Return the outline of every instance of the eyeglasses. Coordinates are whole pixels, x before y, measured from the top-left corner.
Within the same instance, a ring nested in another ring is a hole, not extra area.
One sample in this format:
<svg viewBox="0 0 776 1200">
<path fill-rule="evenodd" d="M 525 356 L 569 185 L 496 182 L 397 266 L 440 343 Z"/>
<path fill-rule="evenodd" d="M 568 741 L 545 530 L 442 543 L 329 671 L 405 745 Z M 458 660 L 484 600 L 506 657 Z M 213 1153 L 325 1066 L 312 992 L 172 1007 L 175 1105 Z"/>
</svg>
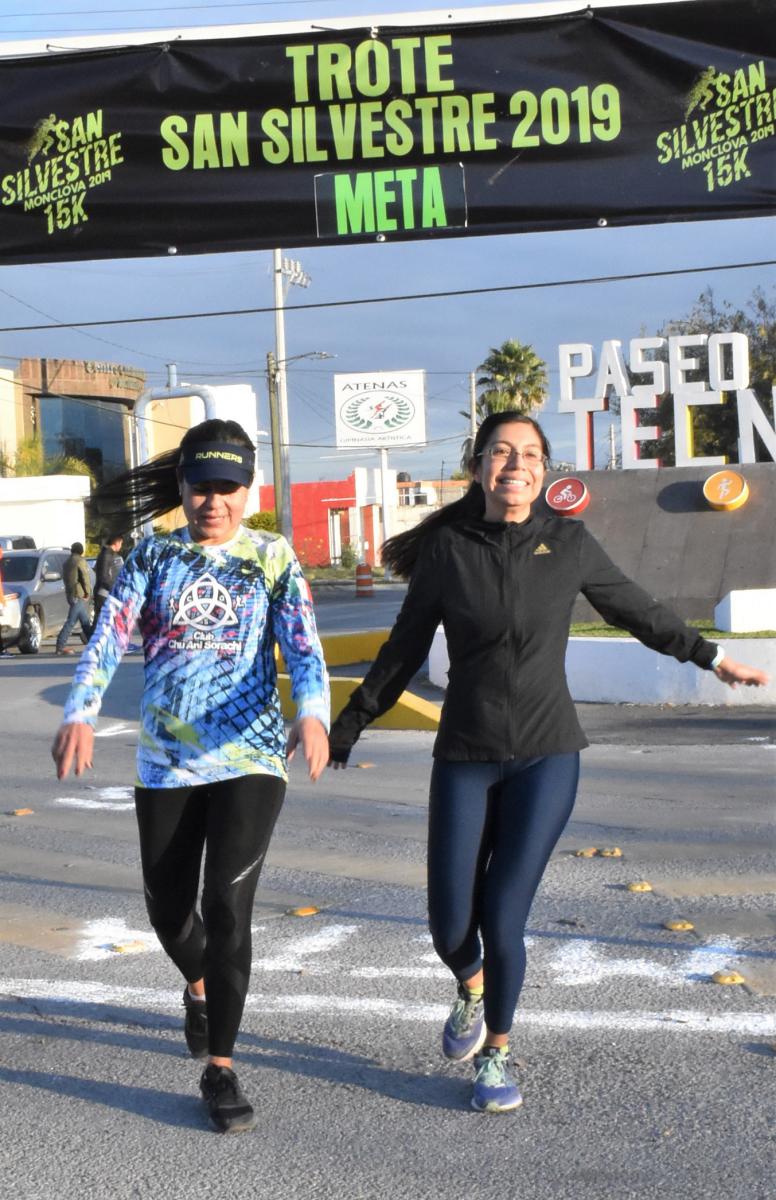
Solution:
<svg viewBox="0 0 776 1200">
<path fill-rule="evenodd" d="M 542 465 L 547 465 L 547 459 L 539 447 L 528 447 L 522 451 L 507 443 L 497 442 L 488 446 L 482 453 L 494 461 L 503 463 L 509 461 L 513 455 L 517 459 L 522 458 L 523 463 L 530 468 Z"/>
</svg>

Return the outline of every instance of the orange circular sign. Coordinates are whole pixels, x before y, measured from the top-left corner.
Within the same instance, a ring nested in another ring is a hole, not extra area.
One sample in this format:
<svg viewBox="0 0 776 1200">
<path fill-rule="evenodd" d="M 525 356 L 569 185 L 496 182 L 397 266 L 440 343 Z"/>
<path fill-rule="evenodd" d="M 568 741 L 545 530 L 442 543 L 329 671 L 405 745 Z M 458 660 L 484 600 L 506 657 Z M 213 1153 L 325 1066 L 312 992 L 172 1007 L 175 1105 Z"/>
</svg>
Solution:
<svg viewBox="0 0 776 1200">
<path fill-rule="evenodd" d="M 726 468 L 709 476 L 703 486 L 703 493 L 704 497 L 711 508 L 718 511 L 732 511 L 744 505 L 749 497 L 749 490 L 747 482 L 741 475 L 734 471 Z"/>
<path fill-rule="evenodd" d="M 545 493 L 545 500 L 549 507 L 558 514 L 574 516 L 583 512 L 588 506 L 590 499 L 590 495 L 586 486 L 583 481 L 575 477 L 563 477 L 550 484 Z"/>
</svg>

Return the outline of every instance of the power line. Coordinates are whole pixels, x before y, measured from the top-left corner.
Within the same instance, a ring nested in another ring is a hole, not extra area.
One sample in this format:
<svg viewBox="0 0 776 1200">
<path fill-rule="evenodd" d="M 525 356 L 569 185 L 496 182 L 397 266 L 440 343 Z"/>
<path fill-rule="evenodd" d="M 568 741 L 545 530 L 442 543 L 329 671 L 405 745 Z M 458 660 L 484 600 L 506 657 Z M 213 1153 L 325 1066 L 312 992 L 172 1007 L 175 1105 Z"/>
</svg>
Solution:
<svg viewBox="0 0 776 1200">
<path fill-rule="evenodd" d="M 34 11 L 26 10 L 22 12 L 1 14 L 0 20 L 37 17 L 94 16 L 96 13 L 101 16 L 114 15 L 132 16 L 148 12 L 160 13 L 165 12 L 184 12 L 215 9 L 221 12 L 225 9 L 247 8 L 286 7 L 290 5 L 309 4 L 309 0 L 225 0 L 218 3 L 187 3 L 183 5 L 156 5 L 152 7 L 126 8 L 101 8 L 97 10 Z M 318 4 L 325 3 L 332 3 L 332 0 L 318 0 Z"/>
<path fill-rule="evenodd" d="M 83 336 L 112 347 L 124 350 L 134 355 L 167 361 L 164 357 L 144 351 L 139 351 L 91 333 L 85 333 Z M 17 303 L 28 309 L 52 320 L 56 320 L 51 314 L 33 305 L 4 289 L 0 287 L 0 293 Z"/>
<path fill-rule="evenodd" d="M 451 290 L 357 298 L 346 300 L 312 302 L 283 306 L 286 312 L 334 309 L 357 306 L 449 298 L 623 282 L 716 272 L 776 266 L 776 260 L 762 260 L 746 263 L 710 265 L 702 267 L 676 268 L 668 270 L 600 276 Z M 276 305 L 232 310 L 219 310 L 147 317 L 120 318 L 13 327 L 0 327 L 0 333 L 33 332 L 61 329 L 81 329 L 104 326 L 128 325 L 265 314 L 277 312 Z"/>
</svg>

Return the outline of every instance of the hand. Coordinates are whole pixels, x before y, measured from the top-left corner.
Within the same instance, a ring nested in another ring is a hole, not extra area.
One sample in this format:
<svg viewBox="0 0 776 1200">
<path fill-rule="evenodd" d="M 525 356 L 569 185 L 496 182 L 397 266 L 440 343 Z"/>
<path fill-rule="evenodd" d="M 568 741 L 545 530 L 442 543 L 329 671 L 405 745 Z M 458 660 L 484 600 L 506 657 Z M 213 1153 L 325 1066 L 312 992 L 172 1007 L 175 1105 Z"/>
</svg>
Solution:
<svg viewBox="0 0 776 1200">
<path fill-rule="evenodd" d="M 348 764 L 350 750 L 344 751 L 339 751 L 332 747 L 330 742 L 330 757 L 327 765 L 331 768 L 336 770 L 345 769 Z"/>
<path fill-rule="evenodd" d="M 749 686 L 766 686 L 770 681 L 770 677 L 764 671 L 736 662 L 726 655 L 714 670 L 714 674 L 722 681 L 734 689 L 740 683 Z"/>
<path fill-rule="evenodd" d="M 297 718 L 292 726 L 287 739 L 286 753 L 288 761 L 292 760 L 297 746 L 300 744 L 307 764 L 309 777 L 314 782 L 319 778 L 329 758 L 329 746 L 327 734 L 321 722 L 315 717 Z"/>
<path fill-rule="evenodd" d="M 51 751 L 56 767 L 57 779 L 64 779 L 75 762 L 75 775 L 79 776 L 93 767 L 94 729 L 87 723 L 69 723 L 61 726 L 57 734 Z"/>
</svg>

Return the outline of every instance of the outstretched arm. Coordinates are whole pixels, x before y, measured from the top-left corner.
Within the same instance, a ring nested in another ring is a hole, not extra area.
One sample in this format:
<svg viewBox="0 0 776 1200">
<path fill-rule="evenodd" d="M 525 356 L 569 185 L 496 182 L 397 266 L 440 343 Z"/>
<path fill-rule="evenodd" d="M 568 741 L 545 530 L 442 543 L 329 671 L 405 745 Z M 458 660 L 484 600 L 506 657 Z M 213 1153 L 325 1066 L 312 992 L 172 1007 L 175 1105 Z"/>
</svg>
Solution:
<svg viewBox="0 0 776 1200">
<path fill-rule="evenodd" d="M 765 686 L 771 681 L 767 673 L 759 669 L 739 663 L 726 655 L 713 670 L 718 679 L 734 689 L 740 684 L 748 686 Z"/>
</svg>

